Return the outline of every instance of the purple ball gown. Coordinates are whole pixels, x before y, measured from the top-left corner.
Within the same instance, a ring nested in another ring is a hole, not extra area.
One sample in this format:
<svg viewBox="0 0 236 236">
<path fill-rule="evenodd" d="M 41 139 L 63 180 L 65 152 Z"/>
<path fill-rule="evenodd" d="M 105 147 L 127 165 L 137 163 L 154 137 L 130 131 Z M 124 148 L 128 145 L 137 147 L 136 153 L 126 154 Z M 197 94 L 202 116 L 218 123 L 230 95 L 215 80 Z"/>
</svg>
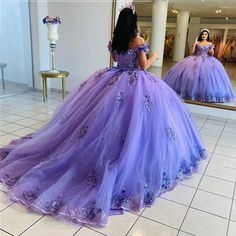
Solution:
<svg viewBox="0 0 236 236">
<path fill-rule="evenodd" d="M 33 210 L 52 215 L 66 218 L 74 222 L 81 222 L 94 225 L 103 226 L 107 223 L 108 216 L 114 214 L 121 214 L 126 210 L 138 211 L 142 207 L 152 205 L 155 199 L 162 193 L 173 188 L 179 180 L 190 176 L 192 172 L 197 170 L 198 162 L 207 156 L 203 145 L 190 114 L 185 107 L 182 101 L 168 85 L 153 75 L 139 68 L 137 58 L 139 51 L 148 51 L 148 46 L 144 45 L 129 50 L 122 55 L 114 54 L 118 62 L 118 67 L 102 69 L 92 75 L 70 94 L 45 126 L 34 133 L 13 141 L 0 149 L 0 179 L 13 201 L 20 202 Z"/>
<path fill-rule="evenodd" d="M 197 43 L 195 55 L 188 56 L 179 62 L 174 65 L 168 72 L 164 79 L 165 82 L 179 94 L 182 98 L 187 99 L 205 102 L 216 102 L 220 103 L 225 102 L 229 102 L 235 97 L 233 89 L 231 85 L 229 77 L 222 64 L 219 60 L 212 56 L 207 55 L 210 48 L 214 48 L 214 45 L 210 45 L 202 46 Z"/>
</svg>

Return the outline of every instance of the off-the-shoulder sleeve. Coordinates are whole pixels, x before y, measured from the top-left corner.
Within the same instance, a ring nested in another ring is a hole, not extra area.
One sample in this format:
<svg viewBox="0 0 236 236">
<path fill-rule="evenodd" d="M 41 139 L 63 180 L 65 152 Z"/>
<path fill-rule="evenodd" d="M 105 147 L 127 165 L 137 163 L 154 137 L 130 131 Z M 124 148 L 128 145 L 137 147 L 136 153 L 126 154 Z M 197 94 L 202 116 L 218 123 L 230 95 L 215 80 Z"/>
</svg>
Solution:
<svg viewBox="0 0 236 236">
<path fill-rule="evenodd" d="M 215 47 L 215 45 L 213 44 L 211 45 L 210 45 L 209 49 L 214 49 Z"/>
<path fill-rule="evenodd" d="M 149 46 L 146 42 L 145 44 L 138 46 L 137 50 L 138 48 L 138 52 L 143 52 L 147 53 L 149 50 Z"/>
<path fill-rule="evenodd" d="M 112 42 L 110 40 L 107 47 L 110 53 L 111 51 L 112 53 Z"/>
</svg>

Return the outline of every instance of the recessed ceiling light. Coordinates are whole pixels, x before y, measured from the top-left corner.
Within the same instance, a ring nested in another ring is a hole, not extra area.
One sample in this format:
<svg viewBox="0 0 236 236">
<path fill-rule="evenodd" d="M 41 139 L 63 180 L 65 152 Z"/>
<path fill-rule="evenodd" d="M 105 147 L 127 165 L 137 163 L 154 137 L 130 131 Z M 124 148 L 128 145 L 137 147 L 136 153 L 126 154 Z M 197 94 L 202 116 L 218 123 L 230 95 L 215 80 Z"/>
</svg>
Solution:
<svg viewBox="0 0 236 236">
<path fill-rule="evenodd" d="M 174 8 L 172 8 L 171 11 L 172 12 L 176 14 L 179 12 Z"/>
<path fill-rule="evenodd" d="M 222 12 L 222 10 L 218 8 L 217 7 L 215 12 L 218 14 Z"/>
</svg>

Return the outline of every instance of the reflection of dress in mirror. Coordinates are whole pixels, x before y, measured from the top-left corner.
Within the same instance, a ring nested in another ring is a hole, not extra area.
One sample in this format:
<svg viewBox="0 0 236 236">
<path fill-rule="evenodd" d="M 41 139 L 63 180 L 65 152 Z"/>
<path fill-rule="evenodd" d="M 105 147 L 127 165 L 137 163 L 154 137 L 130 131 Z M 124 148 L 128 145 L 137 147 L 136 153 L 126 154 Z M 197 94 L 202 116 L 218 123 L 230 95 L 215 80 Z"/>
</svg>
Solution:
<svg viewBox="0 0 236 236">
<path fill-rule="evenodd" d="M 108 216 L 114 214 L 121 214 L 126 210 L 137 211 L 143 207 L 152 205 L 157 197 L 164 192 L 172 189 L 178 181 L 189 176 L 197 169 L 198 163 L 206 154 L 197 129 L 182 101 L 168 85 L 145 70 L 158 58 L 155 53 L 147 59 L 145 54 L 148 48 L 143 39 L 138 37 L 136 29 L 137 15 L 129 8 L 124 8 L 120 13 L 114 33 L 113 40 L 109 47 L 114 59 L 118 63 L 117 67 L 107 68 L 94 73 L 69 95 L 50 120 L 43 128 L 32 134 L 13 141 L 8 145 L 0 149 L 0 180 L 7 188 L 11 197 L 15 201 L 20 202 L 32 209 L 47 214 L 64 217 L 74 222 L 81 222 L 101 226 L 106 224 Z"/>
<path fill-rule="evenodd" d="M 164 81 L 178 93 L 182 98 L 187 99 L 198 101 L 207 102 L 218 102 L 220 103 L 229 102 L 235 97 L 233 90 L 229 77 L 223 66 L 221 62 L 213 56 L 214 50 L 213 52 L 214 45 L 207 40 L 209 37 L 209 31 L 206 29 L 201 32 L 193 47 L 193 55 L 185 58 L 177 63 L 169 70 L 167 74 L 164 78 Z"/>
</svg>

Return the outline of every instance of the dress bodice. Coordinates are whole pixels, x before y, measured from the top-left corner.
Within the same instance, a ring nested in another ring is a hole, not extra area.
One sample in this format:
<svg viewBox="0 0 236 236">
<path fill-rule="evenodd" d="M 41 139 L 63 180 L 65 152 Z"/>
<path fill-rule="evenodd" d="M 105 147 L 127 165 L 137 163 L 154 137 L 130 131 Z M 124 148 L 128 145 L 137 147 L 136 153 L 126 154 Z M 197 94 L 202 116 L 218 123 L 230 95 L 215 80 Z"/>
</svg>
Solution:
<svg viewBox="0 0 236 236">
<path fill-rule="evenodd" d="M 148 52 L 149 48 L 148 44 L 144 44 L 142 45 L 141 45 L 131 49 L 129 49 L 124 53 L 119 53 L 119 54 L 115 51 L 112 52 L 117 63 L 117 68 L 123 70 L 133 70 L 138 69 L 140 68 L 138 62 L 138 54 L 141 52 Z M 112 48 L 111 47 L 111 43 L 109 43 L 108 48 L 111 53 Z"/>
<path fill-rule="evenodd" d="M 207 45 L 203 46 L 198 43 L 196 46 L 195 53 L 195 54 L 199 56 L 199 55 L 203 56 L 207 56 L 208 54 L 209 49 L 213 49 L 214 47 L 214 45 L 212 44 Z"/>
</svg>

